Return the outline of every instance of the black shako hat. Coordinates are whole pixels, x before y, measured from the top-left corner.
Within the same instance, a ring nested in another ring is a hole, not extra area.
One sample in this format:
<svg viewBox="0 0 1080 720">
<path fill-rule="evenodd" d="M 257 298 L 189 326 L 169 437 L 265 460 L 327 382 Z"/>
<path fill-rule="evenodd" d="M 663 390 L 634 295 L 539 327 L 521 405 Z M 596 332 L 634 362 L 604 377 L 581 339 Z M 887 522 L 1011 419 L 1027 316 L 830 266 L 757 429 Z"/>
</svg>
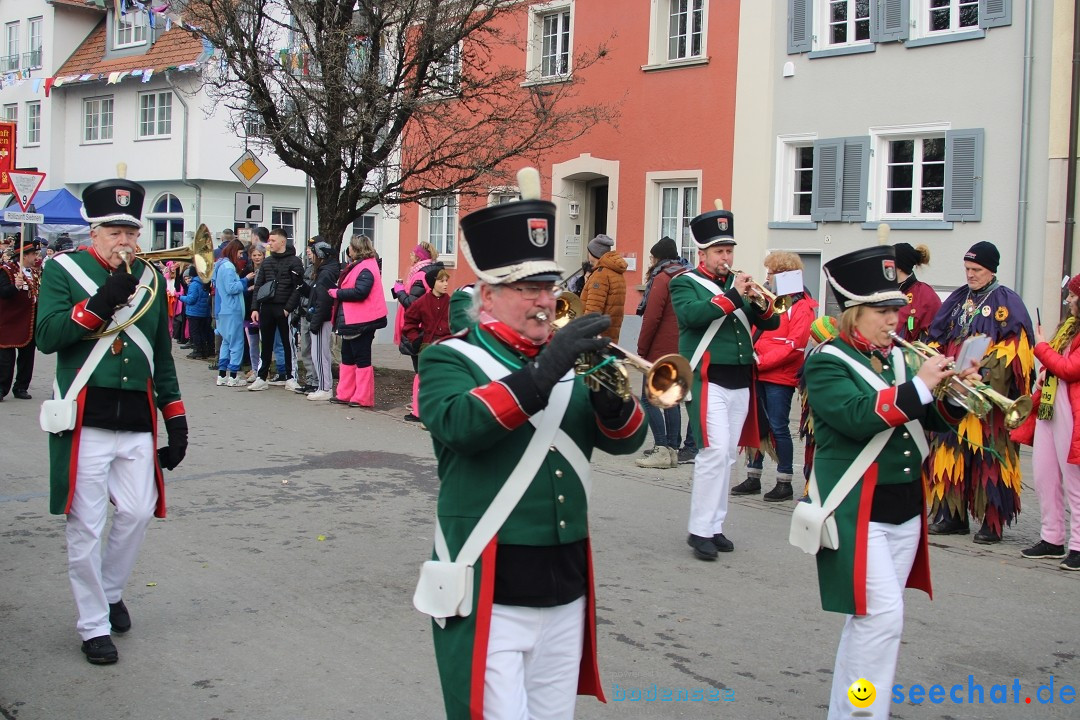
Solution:
<svg viewBox="0 0 1080 720">
<path fill-rule="evenodd" d="M 825 264 L 823 270 L 840 304 L 843 309 L 864 305 L 875 307 L 899 307 L 907 304 L 906 295 L 900 291 L 897 279 L 895 252 L 891 246 L 873 246 L 837 257 Z"/>
<path fill-rule="evenodd" d="M 734 237 L 734 217 L 732 212 L 725 210 L 714 210 L 698 215 L 690 221 L 690 227 L 698 249 L 703 250 L 713 245 L 719 244 L 736 245 Z"/>
<path fill-rule="evenodd" d="M 507 284 L 525 279 L 558 282 L 562 277 L 562 270 L 555 261 L 555 205 L 548 201 L 532 199 L 485 207 L 461 218 L 460 225 L 464 238 L 463 251 L 467 260 L 479 279 L 487 284 Z"/>
<path fill-rule="evenodd" d="M 145 192 L 144 188 L 139 184 L 123 178 L 114 178 L 93 183 L 84 189 L 82 194 L 83 206 L 81 210 L 83 217 L 93 226 L 116 225 L 142 228 L 142 223 L 140 219 Z"/>
</svg>

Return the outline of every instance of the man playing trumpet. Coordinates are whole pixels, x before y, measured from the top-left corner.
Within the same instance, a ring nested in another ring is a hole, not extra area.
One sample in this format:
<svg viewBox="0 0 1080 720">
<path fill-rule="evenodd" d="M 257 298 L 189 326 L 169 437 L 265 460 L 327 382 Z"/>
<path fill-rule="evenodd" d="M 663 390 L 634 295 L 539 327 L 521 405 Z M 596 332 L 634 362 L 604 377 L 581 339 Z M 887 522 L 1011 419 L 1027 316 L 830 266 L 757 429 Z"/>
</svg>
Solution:
<svg viewBox="0 0 1080 720">
<path fill-rule="evenodd" d="M 695 376 L 688 408 L 691 428 L 700 449 L 693 473 L 688 543 L 699 560 L 716 560 L 718 552 L 731 552 L 735 547 L 722 531 L 727 512 L 730 481 L 739 445 L 758 448 L 759 442 L 755 404 L 752 399 L 755 371 L 753 327 L 769 331 L 780 327 L 770 302 L 751 302 L 748 295 L 754 292 L 750 275 L 731 270 L 734 259 L 733 213 L 719 209 L 696 216 L 690 223 L 698 252 L 698 267 L 675 277 L 670 284 L 671 300 L 679 325 L 679 352 L 689 359 Z"/>
<path fill-rule="evenodd" d="M 45 353 L 57 353 L 56 384 L 63 398 L 78 403 L 71 429 L 50 429 L 51 513 L 67 515 L 68 570 L 78 612 L 77 628 L 87 660 L 94 664 L 112 664 L 119 658 L 110 632 L 127 633 L 132 623 L 121 594 L 137 558 L 150 518 L 165 516 L 162 467 L 173 470 L 184 457 L 187 445 L 187 423 L 172 356 L 166 292 L 148 293 L 157 270 L 149 263 L 135 261 L 144 189 L 134 182 L 114 178 L 89 185 L 83 192 L 84 215 L 90 224 L 91 246 L 86 250 L 56 255 L 43 269 L 36 329 L 38 348 Z M 170 444 L 157 448 L 157 411 L 163 415 Z M 102 543 L 110 499 L 116 510 L 104 549 Z M 149 303 L 150 309 L 121 331 L 114 330 Z M 158 277 L 157 287 L 165 288 L 164 280 Z"/>
</svg>

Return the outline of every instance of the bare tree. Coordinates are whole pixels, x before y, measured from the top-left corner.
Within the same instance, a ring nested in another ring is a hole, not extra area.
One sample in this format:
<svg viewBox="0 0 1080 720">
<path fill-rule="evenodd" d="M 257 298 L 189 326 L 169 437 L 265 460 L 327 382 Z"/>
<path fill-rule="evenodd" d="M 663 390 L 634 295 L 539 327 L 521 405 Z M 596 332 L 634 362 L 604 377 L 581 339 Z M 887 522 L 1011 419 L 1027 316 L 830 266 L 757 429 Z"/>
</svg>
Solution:
<svg viewBox="0 0 1080 720">
<path fill-rule="evenodd" d="M 574 77 L 554 83 L 531 83 L 525 65 L 529 23 L 528 5 L 517 0 L 184 0 L 184 20 L 216 49 L 204 82 L 217 107 L 230 112 L 236 127 L 245 129 L 250 140 L 269 146 L 285 165 L 308 174 L 315 190 L 320 233 L 336 244 L 353 221 L 375 205 L 403 205 L 454 192 L 473 194 L 486 191 L 487 184 L 510 184 L 503 168 L 509 159 L 533 159 L 559 145 L 578 138 L 597 123 L 615 121 L 615 108 L 583 102 L 577 97 L 582 70 L 607 54 L 602 45 L 573 58 Z M 499 57 L 516 57 L 514 65 L 498 64 Z"/>
</svg>

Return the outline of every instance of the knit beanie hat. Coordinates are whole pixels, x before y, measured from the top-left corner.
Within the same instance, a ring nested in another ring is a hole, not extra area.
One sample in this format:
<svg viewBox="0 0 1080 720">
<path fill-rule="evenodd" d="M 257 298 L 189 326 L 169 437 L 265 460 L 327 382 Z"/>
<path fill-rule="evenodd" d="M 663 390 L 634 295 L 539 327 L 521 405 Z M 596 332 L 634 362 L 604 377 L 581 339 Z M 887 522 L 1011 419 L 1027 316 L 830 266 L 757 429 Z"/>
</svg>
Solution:
<svg viewBox="0 0 1080 720">
<path fill-rule="evenodd" d="M 672 238 L 665 236 L 650 248 L 650 254 L 658 260 L 673 260 L 679 257 L 678 249 L 675 242 Z"/>
<path fill-rule="evenodd" d="M 1076 295 L 1080 296 L 1080 273 L 1076 274 L 1068 281 L 1067 286 L 1068 291 Z"/>
<path fill-rule="evenodd" d="M 902 242 L 893 245 L 896 256 L 896 267 L 907 274 L 911 274 L 915 266 L 920 264 L 921 257 L 919 253 L 911 244 Z"/>
<path fill-rule="evenodd" d="M 598 259 L 611 250 L 614 245 L 614 240 L 608 236 L 603 234 L 599 234 L 589 242 L 587 247 L 589 254 Z"/>
<path fill-rule="evenodd" d="M 969 261 L 977 264 L 993 272 L 997 271 L 1000 259 L 1000 254 L 996 246 L 989 242 L 985 241 L 980 241 L 970 248 L 964 257 L 965 261 Z"/>
<path fill-rule="evenodd" d="M 811 325 L 810 332 L 812 338 L 819 344 L 838 336 L 838 330 L 834 319 L 830 316 L 824 316 L 814 320 Z"/>
</svg>

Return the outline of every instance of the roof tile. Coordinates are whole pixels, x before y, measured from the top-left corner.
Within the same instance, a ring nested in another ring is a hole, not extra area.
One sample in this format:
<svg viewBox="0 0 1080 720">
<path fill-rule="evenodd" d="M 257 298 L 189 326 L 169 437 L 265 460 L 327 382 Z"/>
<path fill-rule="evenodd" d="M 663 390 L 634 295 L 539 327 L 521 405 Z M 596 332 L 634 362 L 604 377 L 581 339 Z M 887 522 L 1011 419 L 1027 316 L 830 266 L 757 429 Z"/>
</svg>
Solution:
<svg viewBox="0 0 1080 720">
<path fill-rule="evenodd" d="M 183 65 L 194 63 L 202 51 L 202 42 L 189 31 L 177 26 L 163 33 L 145 54 L 127 56 L 104 60 L 106 45 L 106 24 L 104 19 L 87 37 L 73 54 L 56 72 L 56 76 L 66 76 L 90 74 L 97 76 L 117 72 L 152 68 L 156 72 Z"/>
</svg>

